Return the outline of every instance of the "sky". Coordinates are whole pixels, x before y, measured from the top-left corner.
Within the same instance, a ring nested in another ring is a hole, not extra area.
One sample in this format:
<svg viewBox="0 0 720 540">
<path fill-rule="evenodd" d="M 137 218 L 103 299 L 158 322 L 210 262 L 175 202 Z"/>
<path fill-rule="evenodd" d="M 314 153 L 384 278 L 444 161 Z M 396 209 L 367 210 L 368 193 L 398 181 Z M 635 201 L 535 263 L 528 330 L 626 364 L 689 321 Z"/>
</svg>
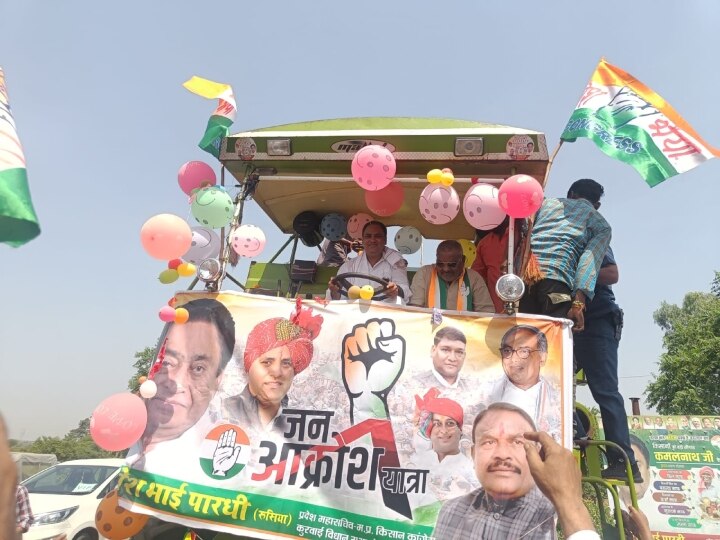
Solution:
<svg viewBox="0 0 720 540">
<path fill-rule="evenodd" d="M 420 0 L 371 1 L 351 4 L 331 0 L 256 2 L 127 1 L 114 3 L 79 0 L 4 0 L 0 8 L 0 58 L 18 131 L 24 147 L 32 196 L 43 233 L 18 250 L 0 244 L 0 373 L 0 408 L 12 437 L 29 440 L 41 436 L 63 436 L 109 395 L 126 390 L 136 352 L 154 344 L 163 327 L 156 314 L 181 284 L 161 285 L 156 278 L 164 265 L 143 252 L 138 234 L 143 223 L 153 215 L 170 212 L 190 219 L 187 198 L 177 185 L 177 169 L 188 160 L 204 160 L 219 170 L 219 163 L 196 146 L 215 104 L 191 94 L 180 85 L 194 74 L 232 86 L 239 106 L 233 132 L 299 121 L 362 116 L 416 116 L 473 120 L 543 131 L 552 150 L 599 59 L 603 56 L 661 94 L 711 144 L 720 146 L 720 107 L 715 102 L 720 81 L 717 62 L 720 3 L 711 1 L 609 0 L 604 3 L 458 0 L 443 2 Z M 716 237 L 720 163 L 712 161 L 651 189 L 632 168 L 605 156 L 587 139 L 561 147 L 545 190 L 548 196 L 563 196 L 574 179 L 592 177 L 606 187 L 601 211 L 613 227 L 613 246 L 621 276 L 615 291 L 627 319 L 620 349 L 620 388 L 624 397 L 642 397 L 662 352 L 662 333 L 652 319 L 662 302 L 679 303 L 688 291 L 706 291 L 720 263 Z M 245 222 L 263 227 L 270 246 L 279 246 L 285 238 L 253 202 L 247 205 Z M 579 399 L 592 406 L 587 390 L 580 390 Z M 248 264 L 241 264 L 235 274 L 243 277 Z"/>
</svg>

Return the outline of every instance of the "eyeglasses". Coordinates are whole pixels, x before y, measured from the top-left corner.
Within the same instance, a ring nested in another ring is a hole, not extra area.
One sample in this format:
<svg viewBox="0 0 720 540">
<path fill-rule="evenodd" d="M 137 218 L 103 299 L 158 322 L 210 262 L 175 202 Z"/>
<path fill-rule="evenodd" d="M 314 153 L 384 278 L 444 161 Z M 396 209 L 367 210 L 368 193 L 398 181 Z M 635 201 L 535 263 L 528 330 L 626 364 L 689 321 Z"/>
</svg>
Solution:
<svg viewBox="0 0 720 540">
<path fill-rule="evenodd" d="M 442 268 L 455 269 L 458 265 L 462 263 L 462 259 L 457 260 L 449 262 L 436 261 L 435 265 L 438 267 Z"/>
<path fill-rule="evenodd" d="M 459 427 L 458 423 L 453 420 L 446 420 L 444 423 L 438 420 L 433 420 L 432 425 L 433 429 L 443 429 L 447 432 L 452 431 Z"/>
<path fill-rule="evenodd" d="M 532 349 L 528 347 L 521 347 L 517 349 L 514 349 L 510 347 L 503 347 L 499 349 L 499 350 L 503 359 L 508 359 L 512 357 L 513 353 L 517 354 L 520 359 L 527 359 L 532 352 L 540 351 L 540 349 Z"/>
</svg>

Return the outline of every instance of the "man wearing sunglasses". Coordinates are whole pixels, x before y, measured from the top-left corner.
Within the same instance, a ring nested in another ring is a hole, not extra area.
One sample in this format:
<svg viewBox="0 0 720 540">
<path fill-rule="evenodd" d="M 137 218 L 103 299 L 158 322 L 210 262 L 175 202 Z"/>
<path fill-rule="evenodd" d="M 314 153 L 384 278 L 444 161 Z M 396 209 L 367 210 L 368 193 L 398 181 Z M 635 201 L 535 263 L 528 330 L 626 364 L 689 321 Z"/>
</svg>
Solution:
<svg viewBox="0 0 720 540">
<path fill-rule="evenodd" d="M 424 421 L 419 427 L 423 437 L 430 439 L 431 448 L 419 448 L 409 459 L 415 468 L 428 469 L 429 473 L 427 494 L 432 495 L 419 503 L 430 504 L 438 500 L 443 501 L 466 493 L 480 486 L 475 474 L 472 460 L 461 452 L 460 444 L 463 433 L 462 429 L 464 418 L 463 406 L 451 399 L 436 397 L 425 400 L 422 413 Z"/>
<path fill-rule="evenodd" d="M 508 330 L 501 339 L 500 350 L 504 375 L 492 383 L 489 393 L 489 403 L 506 402 L 517 406 L 527 412 L 534 421 L 539 430 L 548 432 L 554 439 L 559 441 L 561 433 L 560 404 L 560 392 L 558 386 L 540 375 L 541 369 L 546 363 L 548 351 L 548 344 L 546 335 L 537 328 L 530 325 L 516 325 Z"/>
<path fill-rule="evenodd" d="M 465 259 L 461 244 L 454 240 L 445 240 L 437 246 L 435 264 L 422 266 L 416 273 L 411 284 L 411 305 L 423 307 L 489 313 L 494 313 L 495 308 L 485 282 L 481 276 L 475 271 L 465 267 Z"/>
</svg>

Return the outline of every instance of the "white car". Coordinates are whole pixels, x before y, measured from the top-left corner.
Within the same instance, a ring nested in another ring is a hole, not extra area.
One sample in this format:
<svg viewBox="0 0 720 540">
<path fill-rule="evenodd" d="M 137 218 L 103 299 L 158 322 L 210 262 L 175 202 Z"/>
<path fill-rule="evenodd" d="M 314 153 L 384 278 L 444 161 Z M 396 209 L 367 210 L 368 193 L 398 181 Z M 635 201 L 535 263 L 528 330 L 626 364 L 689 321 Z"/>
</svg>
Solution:
<svg viewBox="0 0 720 540">
<path fill-rule="evenodd" d="M 120 467 L 126 462 L 122 459 L 86 459 L 59 463 L 25 480 L 22 484 L 29 490 L 30 504 L 35 520 L 28 532 L 23 535 L 23 540 L 55 540 L 65 535 L 68 540 L 104 540 L 95 527 L 95 515 L 100 500 L 110 491 L 115 488 Z"/>
</svg>

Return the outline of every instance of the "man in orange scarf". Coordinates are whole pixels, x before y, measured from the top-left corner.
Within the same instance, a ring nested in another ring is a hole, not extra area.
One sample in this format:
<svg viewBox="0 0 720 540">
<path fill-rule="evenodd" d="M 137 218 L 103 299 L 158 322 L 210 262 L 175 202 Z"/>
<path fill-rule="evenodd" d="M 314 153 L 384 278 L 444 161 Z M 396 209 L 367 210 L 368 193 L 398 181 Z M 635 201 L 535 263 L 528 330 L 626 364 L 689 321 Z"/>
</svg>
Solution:
<svg viewBox="0 0 720 540">
<path fill-rule="evenodd" d="M 454 240 L 445 240 L 438 245 L 436 253 L 436 263 L 431 265 L 425 265 L 416 272 L 411 285 L 411 305 L 433 308 L 490 313 L 494 312 L 495 308 L 484 280 L 476 271 L 465 267 L 465 257 L 460 243 Z"/>
</svg>

